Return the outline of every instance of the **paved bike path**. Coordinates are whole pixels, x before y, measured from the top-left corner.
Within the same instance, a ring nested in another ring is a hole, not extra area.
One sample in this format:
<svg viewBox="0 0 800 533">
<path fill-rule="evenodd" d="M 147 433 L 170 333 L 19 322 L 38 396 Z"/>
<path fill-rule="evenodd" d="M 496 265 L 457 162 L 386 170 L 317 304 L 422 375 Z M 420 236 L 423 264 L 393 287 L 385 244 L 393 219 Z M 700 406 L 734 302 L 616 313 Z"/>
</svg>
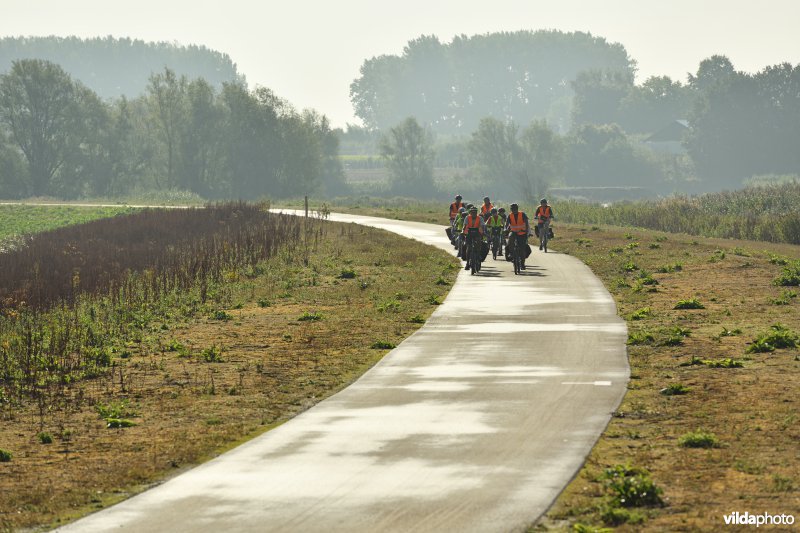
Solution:
<svg viewBox="0 0 800 533">
<path fill-rule="evenodd" d="M 148 532 L 287 531 L 319 532 L 346 531 L 449 531 L 504 532 L 522 530 L 543 514 L 576 473 L 624 395 L 629 374 L 625 344 L 626 328 L 605 288 L 583 263 L 565 254 L 533 252 L 524 275 L 515 276 L 509 262 L 488 260 L 479 276 L 462 271 L 447 298 L 425 325 L 352 385 L 277 428 L 213 460 L 126 501 L 58 530 L 63 532 L 124 531 Z M 441 226 L 334 214 L 332 220 L 351 221 L 388 229 L 453 252 Z"/>
</svg>

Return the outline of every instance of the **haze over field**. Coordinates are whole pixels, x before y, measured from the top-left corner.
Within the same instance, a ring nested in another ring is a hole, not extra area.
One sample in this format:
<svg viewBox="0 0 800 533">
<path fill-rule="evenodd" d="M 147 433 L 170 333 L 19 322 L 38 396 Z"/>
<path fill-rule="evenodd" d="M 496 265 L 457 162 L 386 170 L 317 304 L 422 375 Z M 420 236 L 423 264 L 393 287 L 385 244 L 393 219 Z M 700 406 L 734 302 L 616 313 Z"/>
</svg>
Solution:
<svg viewBox="0 0 800 533">
<path fill-rule="evenodd" d="M 134 9 L 100 0 L 4 0 L 0 36 L 76 36 L 84 38 L 109 36 L 202 45 L 229 55 L 251 86 L 267 86 L 299 108 L 313 108 L 329 116 L 334 126 L 357 123 L 349 97 L 349 85 L 357 76 L 364 60 L 384 54 L 400 54 L 410 38 L 434 34 L 447 43 L 455 36 L 519 30 L 554 29 L 565 31 L 587 31 L 623 45 L 638 65 L 637 81 L 663 74 L 685 82 L 687 72 L 695 72 L 700 61 L 715 54 L 725 54 L 737 69 L 753 73 L 770 64 L 800 62 L 800 39 L 796 38 L 796 21 L 800 19 L 800 3 L 793 0 L 777 0 L 761 3 L 738 0 L 673 0 L 669 2 L 646 0 L 617 0 L 610 2 L 567 0 L 559 2 L 500 0 L 489 3 L 478 0 L 407 1 L 394 3 L 354 0 L 331 2 L 304 0 L 288 3 L 255 3 L 243 0 L 232 0 L 223 4 L 208 0 L 176 0 L 168 2 L 141 0 Z"/>
</svg>

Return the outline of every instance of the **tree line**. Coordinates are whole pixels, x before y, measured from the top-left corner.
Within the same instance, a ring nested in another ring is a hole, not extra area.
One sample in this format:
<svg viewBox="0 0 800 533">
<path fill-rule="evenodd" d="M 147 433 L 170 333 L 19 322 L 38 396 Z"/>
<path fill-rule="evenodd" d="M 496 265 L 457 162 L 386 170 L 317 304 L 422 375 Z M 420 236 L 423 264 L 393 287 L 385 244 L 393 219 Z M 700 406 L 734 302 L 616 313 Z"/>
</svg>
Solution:
<svg viewBox="0 0 800 533">
<path fill-rule="evenodd" d="M 429 152 L 427 165 L 416 165 L 422 173 L 412 178 L 394 172 L 393 189 L 398 193 L 402 182 L 412 180 L 415 190 L 431 189 L 433 161 L 442 156 L 436 152 L 437 143 L 459 159 L 468 154 L 469 164 L 456 188 L 464 191 L 481 188 L 500 194 L 522 194 L 532 200 L 553 186 L 585 187 L 635 187 L 648 189 L 651 193 L 697 192 L 737 188 L 755 176 L 800 176 L 800 75 L 800 65 L 784 64 L 769 66 L 754 74 L 737 71 L 727 57 L 716 55 L 701 61 L 696 74 L 689 74 L 685 84 L 665 76 L 654 76 L 636 86 L 631 70 L 582 70 L 571 82 L 572 97 L 569 128 L 563 129 L 540 114 L 527 118 L 494 115 L 488 107 L 474 129 L 456 136 L 439 133 L 437 121 L 427 122 L 425 108 L 378 134 L 385 141 L 379 146 L 391 169 L 399 168 L 403 146 L 414 146 L 416 156 Z M 647 142 L 652 133 L 679 122 L 684 133 L 674 141 L 677 151 L 658 151 Z M 362 138 L 371 130 L 353 128 L 344 138 Z M 424 149 L 426 141 L 432 148 Z"/>
<path fill-rule="evenodd" d="M 11 198 L 30 196 L 54 196 L 64 198 L 120 196 L 140 191 L 177 189 L 191 191 L 206 199 L 229 198 L 285 197 L 310 193 L 320 185 L 333 189 L 343 184 L 342 170 L 337 158 L 338 140 L 326 117 L 309 110 L 300 112 L 265 87 L 251 91 L 240 82 L 225 82 L 219 91 L 203 78 L 190 79 L 168 68 L 149 76 L 145 92 L 139 97 L 104 100 L 53 62 L 37 59 L 14 60 L 10 71 L 0 77 L 0 196 Z"/>
<path fill-rule="evenodd" d="M 14 61 L 22 59 L 42 59 L 58 64 L 75 79 L 81 81 L 103 99 L 119 98 L 124 95 L 130 98 L 141 95 L 146 91 L 148 78 L 152 73 L 161 71 L 166 65 L 177 73 L 191 79 L 202 78 L 217 90 L 221 90 L 223 83 L 245 83 L 245 76 L 238 72 L 236 65 L 228 55 L 197 45 L 180 46 L 174 43 L 161 42 L 157 43 L 128 38 L 102 37 L 84 39 L 73 36 L 63 37 L 52 36 L 44 37 L 21 36 L 0 38 L 0 73 L 8 73 Z"/>
<path fill-rule="evenodd" d="M 592 70 L 607 70 L 621 72 L 633 79 L 635 64 L 622 45 L 582 32 L 567 33 L 558 31 L 543 30 L 494 33 L 474 36 L 458 35 L 449 43 L 443 43 L 435 36 L 423 36 L 408 42 L 401 55 L 384 55 L 365 60 L 360 69 L 360 76 L 351 83 L 350 93 L 355 113 L 367 128 L 386 131 L 411 115 L 438 133 L 470 133 L 485 116 L 524 124 L 534 117 L 549 119 L 550 123 L 568 125 L 572 91 L 570 83 L 581 72 Z"/>
</svg>

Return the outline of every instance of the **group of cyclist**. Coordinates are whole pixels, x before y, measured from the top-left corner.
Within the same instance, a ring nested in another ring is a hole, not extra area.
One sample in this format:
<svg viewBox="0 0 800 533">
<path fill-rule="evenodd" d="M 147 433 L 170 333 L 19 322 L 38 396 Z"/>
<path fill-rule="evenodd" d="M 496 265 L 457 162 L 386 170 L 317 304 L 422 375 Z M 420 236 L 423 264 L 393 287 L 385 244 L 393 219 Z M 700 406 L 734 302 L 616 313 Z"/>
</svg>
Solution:
<svg viewBox="0 0 800 533">
<path fill-rule="evenodd" d="M 472 269 L 473 273 L 480 269 L 480 261 L 487 256 L 490 248 L 494 259 L 505 254 L 506 260 L 515 261 L 515 274 L 519 269 L 525 270 L 525 260 L 530 253 L 527 237 L 532 234 L 530 221 L 526 213 L 520 211 L 517 203 L 513 203 L 509 206 L 510 212 L 506 213 L 505 208 L 498 208 L 493 205 L 489 197 L 484 197 L 483 202 L 480 206 L 463 202 L 462 195 L 457 195 L 449 207 L 450 228 L 448 234 L 460 257 L 467 262 L 466 270 Z M 539 249 L 547 253 L 547 240 L 553 234 L 549 224 L 553 218 L 553 211 L 547 200 L 542 198 L 534 216 L 536 223 L 534 230 L 539 240 Z M 470 252 L 476 246 L 485 251 L 478 256 L 477 265 L 473 264 L 476 256 Z"/>
</svg>

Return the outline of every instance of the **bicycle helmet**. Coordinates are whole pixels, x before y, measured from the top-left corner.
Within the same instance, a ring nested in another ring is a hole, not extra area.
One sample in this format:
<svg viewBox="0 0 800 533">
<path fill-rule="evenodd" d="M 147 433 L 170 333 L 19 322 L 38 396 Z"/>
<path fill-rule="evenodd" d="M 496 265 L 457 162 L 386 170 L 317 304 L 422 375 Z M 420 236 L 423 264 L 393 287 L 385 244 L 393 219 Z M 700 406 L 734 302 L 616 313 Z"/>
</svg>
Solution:
<svg viewBox="0 0 800 533">
<path fill-rule="evenodd" d="M 541 204 L 545 204 L 547 203 L 547 199 L 546 198 L 542 198 L 540 201 Z"/>
<path fill-rule="evenodd" d="M 463 214 L 467 212 L 467 209 L 465 207 L 461 207 L 459 210 L 459 213 Z"/>
<path fill-rule="evenodd" d="M 496 208 L 492 208 L 491 210 L 491 214 L 494 215 L 498 213 L 498 210 Z"/>
<path fill-rule="evenodd" d="M 469 210 L 472 214 L 472 212 L 477 213 L 478 209 L 476 206 L 472 206 Z"/>
<path fill-rule="evenodd" d="M 498 209 L 498 213 L 502 214 L 506 212 L 505 208 L 502 207 Z"/>
<path fill-rule="evenodd" d="M 455 197 L 456 200 L 458 201 L 462 200 L 462 196 L 459 194 L 458 193 Z"/>
<path fill-rule="evenodd" d="M 517 203 L 513 203 L 510 205 L 510 209 L 513 211 L 519 210 L 518 209 L 519 207 Z"/>
<path fill-rule="evenodd" d="M 490 201 L 490 198 L 487 196 L 486 196 L 482 199 L 486 202 Z"/>
</svg>

